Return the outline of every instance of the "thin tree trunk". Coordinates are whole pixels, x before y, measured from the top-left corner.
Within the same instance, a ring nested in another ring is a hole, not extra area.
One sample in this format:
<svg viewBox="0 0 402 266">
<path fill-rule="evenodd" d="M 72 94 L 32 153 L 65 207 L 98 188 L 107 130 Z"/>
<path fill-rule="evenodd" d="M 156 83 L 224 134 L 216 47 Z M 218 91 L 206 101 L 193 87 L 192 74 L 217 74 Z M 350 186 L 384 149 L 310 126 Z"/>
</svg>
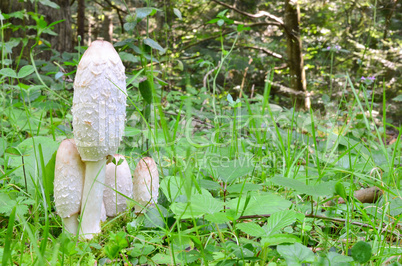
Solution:
<svg viewBox="0 0 402 266">
<path fill-rule="evenodd" d="M 77 34 L 82 37 L 81 38 L 80 45 L 84 45 L 85 29 L 85 0 L 78 0 L 77 17 Z"/>
<path fill-rule="evenodd" d="M 306 77 L 304 68 L 304 64 L 302 52 L 302 44 L 300 36 L 300 13 L 299 6 L 296 0 L 285 0 L 285 15 L 284 19 L 285 29 L 285 33 L 287 40 L 287 58 L 290 71 L 290 87 L 298 93 L 293 97 L 296 105 L 297 109 L 310 109 L 310 101 L 308 93 L 306 87 Z"/>
</svg>

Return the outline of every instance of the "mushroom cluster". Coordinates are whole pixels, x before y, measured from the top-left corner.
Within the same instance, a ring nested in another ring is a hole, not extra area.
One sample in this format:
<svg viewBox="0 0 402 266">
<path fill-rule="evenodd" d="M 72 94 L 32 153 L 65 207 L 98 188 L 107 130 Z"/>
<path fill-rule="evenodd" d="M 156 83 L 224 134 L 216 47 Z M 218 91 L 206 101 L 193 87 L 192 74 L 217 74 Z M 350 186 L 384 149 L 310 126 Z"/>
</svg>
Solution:
<svg viewBox="0 0 402 266">
<path fill-rule="evenodd" d="M 138 204 L 136 211 L 149 204 L 154 204 L 157 199 L 159 184 L 158 172 L 154 161 L 150 158 L 142 158 L 135 171 L 133 182 L 128 164 L 123 155 L 115 155 L 122 139 L 126 114 L 126 78 L 122 61 L 111 43 L 104 41 L 94 41 L 83 55 L 78 67 L 74 83 L 73 116 L 74 139 L 69 139 L 62 141 L 56 155 L 54 194 L 56 208 L 63 221 L 66 230 L 73 234 L 79 234 L 83 237 L 89 239 L 101 231 L 100 221 L 106 219 L 106 215 L 112 217 L 125 210 L 127 206 L 126 200 L 133 197 Z M 82 217 L 79 223 L 78 217 L 79 213 Z M 133 184 L 135 193 L 133 196 Z"/>
<path fill-rule="evenodd" d="M 77 234 L 79 226 L 78 216 L 81 212 L 85 175 L 85 162 L 81 160 L 80 155 L 73 139 L 67 139 L 62 141 L 57 152 L 56 159 L 54 187 L 55 204 L 58 213 L 62 218 L 66 230 L 73 234 Z M 132 198 L 133 190 L 133 184 L 130 169 L 124 156 L 116 154 L 114 160 L 106 165 L 105 183 L 101 185 L 104 192 L 101 201 L 101 207 L 99 219 L 105 221 L 106 217 L 113 217 L 127 208 L 127 199 Z M 90 238 L 94 233 L 84 235 L 85 238 Z"/>
</svg>

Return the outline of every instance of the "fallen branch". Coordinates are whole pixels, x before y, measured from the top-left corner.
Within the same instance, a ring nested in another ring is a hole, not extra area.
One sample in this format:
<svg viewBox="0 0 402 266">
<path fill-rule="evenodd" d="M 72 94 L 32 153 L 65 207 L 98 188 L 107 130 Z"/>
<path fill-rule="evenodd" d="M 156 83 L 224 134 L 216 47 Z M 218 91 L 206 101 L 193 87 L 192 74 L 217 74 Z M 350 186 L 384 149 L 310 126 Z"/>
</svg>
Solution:
<svg viewBox="0 0 402 266">
<path fill-rule="evenodd" d="M 252 46 L 243 46 L 243 48 L 258 50 L 259 50 L 265 53 L 270 56 L 272 56 L 279 59 L 283 59 L 283 56 L 267 49 L 262 47 Z"/>
</svg>

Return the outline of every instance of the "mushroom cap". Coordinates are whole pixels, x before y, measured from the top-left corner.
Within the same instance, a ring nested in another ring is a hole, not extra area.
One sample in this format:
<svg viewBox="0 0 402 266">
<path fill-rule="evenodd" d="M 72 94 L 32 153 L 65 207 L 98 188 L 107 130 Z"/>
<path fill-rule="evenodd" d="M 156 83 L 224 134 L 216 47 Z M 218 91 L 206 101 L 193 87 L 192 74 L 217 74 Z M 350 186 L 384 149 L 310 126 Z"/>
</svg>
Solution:
<svg viewBox="0 0 402 266">
<path fill-rule="evenodd" d="M 57 212 L 62 218 L 67 218 L 80 212 L 81 203 L 85 172 L 85 165 L 81 159 L 73 139 L 66 139 L 61 142 L 57 152 L 55 165 L 54 188 L 54 192 L 55 204 Z"/>
<path fill-rule="evenodd" d="M 133 179 L 133 198 L 139 205 L 135 206 L 137 212 L 139 212 L 142 208 L 148 204 L 154 205 L 157 202 L 159 186 L 159 176 L 157 166 L 154 160 L 149 157 L 145 157 L 140 160 L 134 172 Z"/>
<path fill-rule="evenodd" d="M 72 107 L 73 118 L 74 138 L 79 152 L 83 161 L 98 161 L 106 156 L 115 154 L 119 145 L 123 135 L 126 112 L 126 82 L 125 69 L 119 56 L 111 43 L 99 40 L 93 42 L 83 55 L 77 69 L 74 86 L 73 109 Z"/>
<path fill-rule="evenodd" d="M 124 156 L 117 154 L 114 157 L 117 164 L 121 158 L 124 162 L 117 166 L 113 163 L 107 164 L 106 169 L 106 174 L 103 201 L 105 205 L 106 215 L 110 217 L 116 216 L 118 212 L 123 212 L 127 207 L 127 198 L 117 193 L 117 205 L 116 202 L 116 190 L 120 193 L 127 196 L 127 197 L 132 198 L 133 190 L 133 186 L 130 168 Z M 117 212 L 116 211 L 116 204 L 117 206 Z"/>
</svg>

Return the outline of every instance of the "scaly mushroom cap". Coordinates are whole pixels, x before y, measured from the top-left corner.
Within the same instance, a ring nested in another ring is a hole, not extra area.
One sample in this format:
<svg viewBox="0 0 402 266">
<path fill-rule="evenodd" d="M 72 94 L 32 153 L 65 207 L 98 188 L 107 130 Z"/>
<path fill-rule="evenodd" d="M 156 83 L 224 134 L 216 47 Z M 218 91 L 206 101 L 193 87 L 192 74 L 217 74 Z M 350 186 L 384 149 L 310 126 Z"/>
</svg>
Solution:
<svg viewBox="0 0 402 266">
<path fill-rule="evenodd" d="M 66 139 L 61 142 L 57 152 L 55 165 L 54 188 L 54 192 L 55 204 L 57 212 L 62 218 L 68 218 L 79 213 L 80 211 L 85 172 L 85 165 L 81 159 L 73 139 Z M 67 228 L 72 233 L 76 234 L 76 229 L 71 231 Z"/>
<path fill-rule="evenodd" d="M 136 205 L 135 208 L 136 212 L 140 212 L 142 208 L 143 208 L 149 204 L 153 205 L 157 202 L 159 185 L 159 176 L 157 167 L 155 162 L 151 157 L 146 157 L 141 159 L 137 165 L 133 177 L 133 199 L 140 205 Z"/>
<path fill-rule="evenodd" d="M 117 166 L 113 163 L 107 164 L 106 169 L 106 173 L 104 194 L 103 199 L 105 206 L 107 216 L 112 217 L 116 216 L 118 212 L 123 212 L 127 207 L 127 198 L 117 193 L 117 205 L 116 202 L 116 190 L 120 193 L 127 196 L 127 197 L 131 198 L 133 193 L 133 186 L 130 168 L 124 156 L 117 154 L 114 157 L 117 164 L 121 158 L 124 162 Z"/>
<path fill-rule="evenodd" d="M 83 161 L 97 161 L 102 159 L 106 156 L 115 154 L 123 135 L 126 111 L 126 82 L 125 69 L 119 56 L 111 43 L 99 40 L 93 42 L 83 55 L 77 69 L 74 85 L 74 89 L 73 106 L 72 110 L 73 116 L 74 138 L 81 157 Z"/>
</svg>

